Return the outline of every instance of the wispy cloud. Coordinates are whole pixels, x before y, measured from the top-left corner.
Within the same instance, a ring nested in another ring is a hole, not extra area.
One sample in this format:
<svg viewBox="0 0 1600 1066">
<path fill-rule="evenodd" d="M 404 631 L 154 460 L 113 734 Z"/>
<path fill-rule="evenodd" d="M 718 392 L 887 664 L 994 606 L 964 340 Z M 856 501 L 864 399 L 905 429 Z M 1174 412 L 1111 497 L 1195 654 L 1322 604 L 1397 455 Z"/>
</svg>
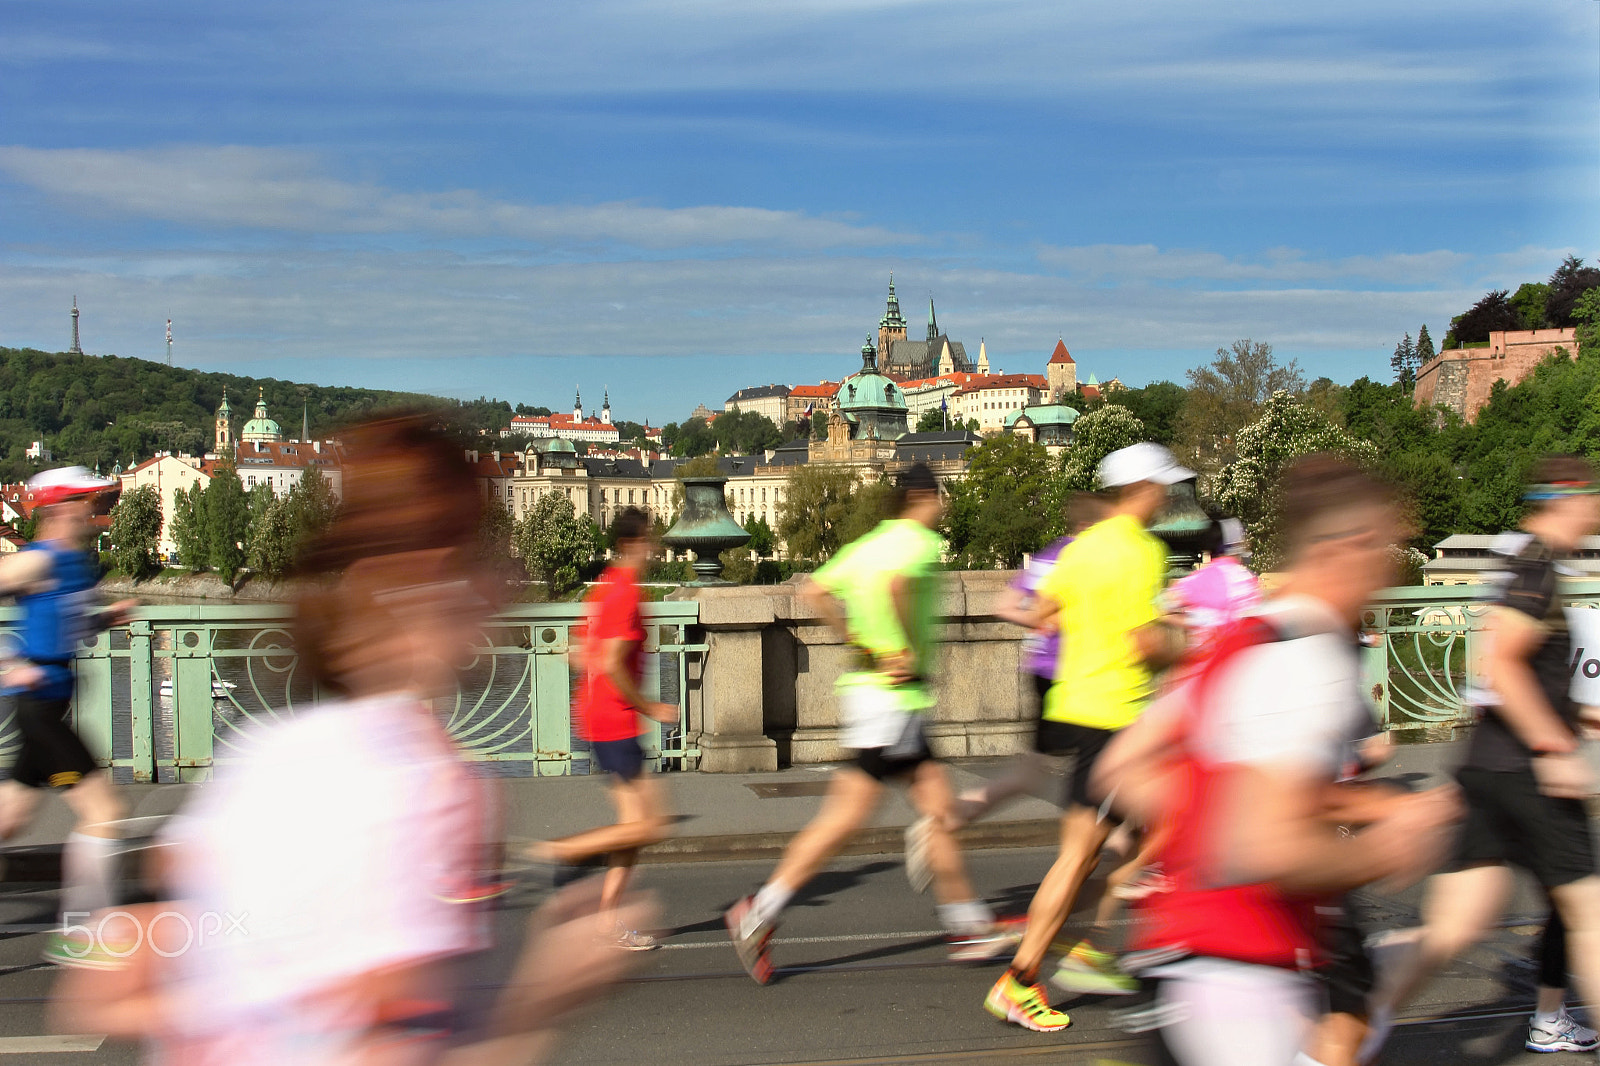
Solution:
<svg viewBox="0 0 1600 1066">
<path fill-rule="evenodd" d="M 1400 288 L 1427 289 L 1480 282 L 1492 285 L 1497 278 L 1539 276 L 1576 249 L 1527 247 L 1513 252 L 1482 255 L 1444 249 L 1421 252 L 1317 258 L 1301 250 L 1286 248 L 1269 249 L 1255 256 L 1231 256 L 1204 250 L 1162 249 L 1152 244 L 1127 245 L 1099 244 L 1075 247 L 1042 246 L 1036 254 L 1040 263 L 1075 279 L 1104 283 L 1179 283 L 1289 289 L 1315 283 L 1346 289 L 1354 284 L 1375 284 Z"/>
<path fill-rule="evenodd" d="M 0 148 L 0 173 L 56 198 L 93 204 L 111 212 L 195 226 L 236 227 L 321 234 L 407 234 L 454 238 L 491 238 L 543 244 L 607 243 L 654 249 L 752 244 L 805 249 L 878 247 L 916 243 L 916 236 L 793 211 L 744 206 L 706 205 L 667 208 L 626 201 L 585 205 L 530 205 L 495 200 L 470 189 L 424 193 L 401 192 L 378 185 L 347 182 L 326 174 L 317 155 L 303 151 L 242 146 L 165 148 L 133 150 L 47 149 L 13 146 Z"/>
</svg>

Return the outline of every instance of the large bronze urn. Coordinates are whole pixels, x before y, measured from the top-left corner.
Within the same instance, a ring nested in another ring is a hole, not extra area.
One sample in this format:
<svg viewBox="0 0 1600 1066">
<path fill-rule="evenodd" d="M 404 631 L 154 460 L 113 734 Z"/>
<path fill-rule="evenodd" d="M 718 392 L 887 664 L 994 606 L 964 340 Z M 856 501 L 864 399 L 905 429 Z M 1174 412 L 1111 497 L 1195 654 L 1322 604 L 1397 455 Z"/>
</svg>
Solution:
<svg viewBox="0 0 1600 1066">
<path fill-rule="evenodd" d="M 722 580 L 720 552 L 742 546 L 750 540 L 750 534 L 736 523 L 727 509 L 724 487 L 728 479 L 721 476 L 683 478 L 684 509 L 670 530 L 662 536 L 662 542 L 674 551 L 692 551 L 695 556 L 693 567 L 698 577 L 693 586 L 727 585 L 732 583 Z"/>
</svg>

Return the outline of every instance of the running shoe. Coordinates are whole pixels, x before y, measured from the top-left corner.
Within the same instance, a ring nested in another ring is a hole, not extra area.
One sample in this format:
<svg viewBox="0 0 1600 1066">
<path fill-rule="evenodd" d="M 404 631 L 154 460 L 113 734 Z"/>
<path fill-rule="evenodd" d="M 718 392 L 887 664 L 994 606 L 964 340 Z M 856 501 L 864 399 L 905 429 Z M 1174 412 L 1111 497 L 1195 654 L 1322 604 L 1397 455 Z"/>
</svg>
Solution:
<svg viewBox="0 0 1600 1066">
<path fill-rule="evenodd" d="M 724 919 L 732 942 L 741 963 L 749 975 L 759 984 L 767 984 L 774 974 L 768 950 L 768 944 L 776 927 L 774 922 L 756 920 L 753 911 L 754 897 L 747 896 L 739 900 L 725 912 Z"/>
<path fill-rule="evenodd" d="M 1043 985 L 1024 985 L 1009 971 L 1002 975 L 987 995 L 984 1004 L 986 1009 L 997 1018 L 1036 1032 L 1056 1032 L 1066 1028 L 1072 1023 L 1069 1014 L 1051 1009 Z"/>
<path fill-rule="evenodd" d="M 988 927 L 974 932 L 950 932 L 945 935 L 951 961 L 958 962 L 984 962 L 992 960 L 1015 948 L 1020 942 L 1026 926 L 1026 917 L 998 920 Z"/>
<path fill-rule="evenodd" d="M 1064 990 L 1080 994 L 1103 995 L 1129 995 L 1137 993 L 1141 987 L 1139 981 L 1121 970 L 1114 955 L 1097 950 L 1082 940 L 1065 955 L 1052 978 L 1052 983 Z"/>
<path fill-rule="evenodd" d="M 1112 890 L 1112 895 L 1116 898 L 1128 901 L 1135 901 L 1144 899 L 1151 895 L 1173 891 L 1173 880 L 1164 873 L 1161 864 L 1157 863 L 1142 869 L 1137 877 L 1131 882 L 1118 886 Z"/>
<path fill-rule="evenodd" d="M 926 891 L 933 879 L 933 872 L 928 857 L 929 843 L 933 822 L 931 817 L 923 816 L 910 824 L 904 833 L 905 851 L 905 872 L 913 891 L 919 894 Z"/>
<path fill-rule="evenodd" d="M 1541 1053 L 1569 1052 L 1588 1052 L 1600 1049 L 1600 1033 L 1583 1025 L 1569 1015 L 1564 1006 L 1554 1020 L 1549 1022 L 1542 1022 L 1531 1018 L 1525 1046 L 1528 1050 Z"/>
<path fill-rule="evenodd" d="M 642 952 L 656 949 L 660 946 L 655 937 L 637 930 L 622 929 L 619 925 L 615 939 L 615 944 L 625 950 Z"/>
<path fill-rule="evenodd" d="M 114 970 L 125 966 L 138 945 L 132 942 L 107 944 L 100 936 L 77 936 L 56 932 L 50 934 L 40 957 L 47 963 L 65 967 L 100 970 Z"/>
</svg>

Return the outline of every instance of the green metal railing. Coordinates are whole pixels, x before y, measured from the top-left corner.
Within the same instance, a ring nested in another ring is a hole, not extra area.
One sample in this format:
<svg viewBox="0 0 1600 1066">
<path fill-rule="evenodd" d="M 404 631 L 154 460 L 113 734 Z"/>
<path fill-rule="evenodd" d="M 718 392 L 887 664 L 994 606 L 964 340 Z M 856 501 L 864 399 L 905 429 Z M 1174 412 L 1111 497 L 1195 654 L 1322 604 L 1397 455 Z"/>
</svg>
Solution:
<svg viewBox="0 0 1600 1066">
<path fill-rule="evenodd" d="M 1491 589 L 1483 585 L 1397 587 L 1383 590 L 1363 612 L 1363 631 L 1367 641 L 1362 656 L 1364 682 L 1370 697 L 1389 729 L 1465 725 L 1473 719 L 1465 698 L 1478 676 L 1477 663 L 1488 610 L 1484 603 Z M 1600 607 L 1600 580 L 1571 580 L 1561 586 L 1562 597 L 1570 606 Z"/>
<path fill-rule="evenodd" d="M 127 625 L 107 631 L 79 649 L 74 714 L 76 729 L 120 781 L 192 781 L 208 779 L 212 767 L 237 757 L 250 747 L 255 729 L 316 703 L 321 695 L 299 669 L 290 639 L 290 610 L 282 605 L 147 605 Z M 583 623 L 580 605 L 542 604 L 511 607 L 487 624 L 476 659 L 460 675 L 456 693 L 435 703 L 466 757 L 510 774 L 564 775 L 587 763 L 587 746 L 573 735 L 571 716 L 573 677 L 568 658 L 573 628 Z M 652 764 L 659 769 L 693 769 L 698 763 L 698 723 L 691 722 L 687 703 L 690 657 L 705 654 L 705 645 L 690 640 L 699 605 L 688 601 L 644 604 L 646 668 L 643 695 L 679 705 L 676 725 L 651 724 L 642 740 Z M 9 716 L 0 726 L 0 761 L 9 762 L 20 739 Z M 10 637 L 17 617 L 15 609 L 0 610 L 0 640 Z"/>
</svg>

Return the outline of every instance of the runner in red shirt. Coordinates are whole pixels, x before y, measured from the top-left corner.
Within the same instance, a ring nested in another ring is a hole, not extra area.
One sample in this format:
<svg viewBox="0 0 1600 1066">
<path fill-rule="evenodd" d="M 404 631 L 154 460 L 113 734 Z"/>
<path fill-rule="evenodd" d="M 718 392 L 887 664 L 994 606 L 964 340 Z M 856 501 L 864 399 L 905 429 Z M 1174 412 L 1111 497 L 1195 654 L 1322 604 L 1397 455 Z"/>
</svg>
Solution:
<svg viewBox="0 0 1600 1066">
<path fill-rule="evenodd" d="M 655 780 L 644 773 L 644 754 L 638 738 L 643 732 L 642 715 L 667 724 L 678 722 L 677 706 L 646 700 L 641 692 L 644 633 L 640 612 L 639 572 L 648 564 L 656 548 L 647 515 L 631 507 L 618 515 L 613 524 L 615 558 L 587 599 L 589 632 L 578 656 L 583 672 L 574 719 L 582 737 L 590 742 L 594 766 L 611 775 L 611 795 L 619 817 L 615 824 L 558 840 L 537 843 L 528 853 L 531 860 L 547 866 L 552 881 L 562 881 L 572 867 L 605 856 L 608 864 L 602 891 L 601 912 L 604 933 L 628 950 L 649 950 L 657 946 L 652 936 L 614 924 L 639 849 L 664 839 L 667 820 L 664 798 Z"/>
</svg>

